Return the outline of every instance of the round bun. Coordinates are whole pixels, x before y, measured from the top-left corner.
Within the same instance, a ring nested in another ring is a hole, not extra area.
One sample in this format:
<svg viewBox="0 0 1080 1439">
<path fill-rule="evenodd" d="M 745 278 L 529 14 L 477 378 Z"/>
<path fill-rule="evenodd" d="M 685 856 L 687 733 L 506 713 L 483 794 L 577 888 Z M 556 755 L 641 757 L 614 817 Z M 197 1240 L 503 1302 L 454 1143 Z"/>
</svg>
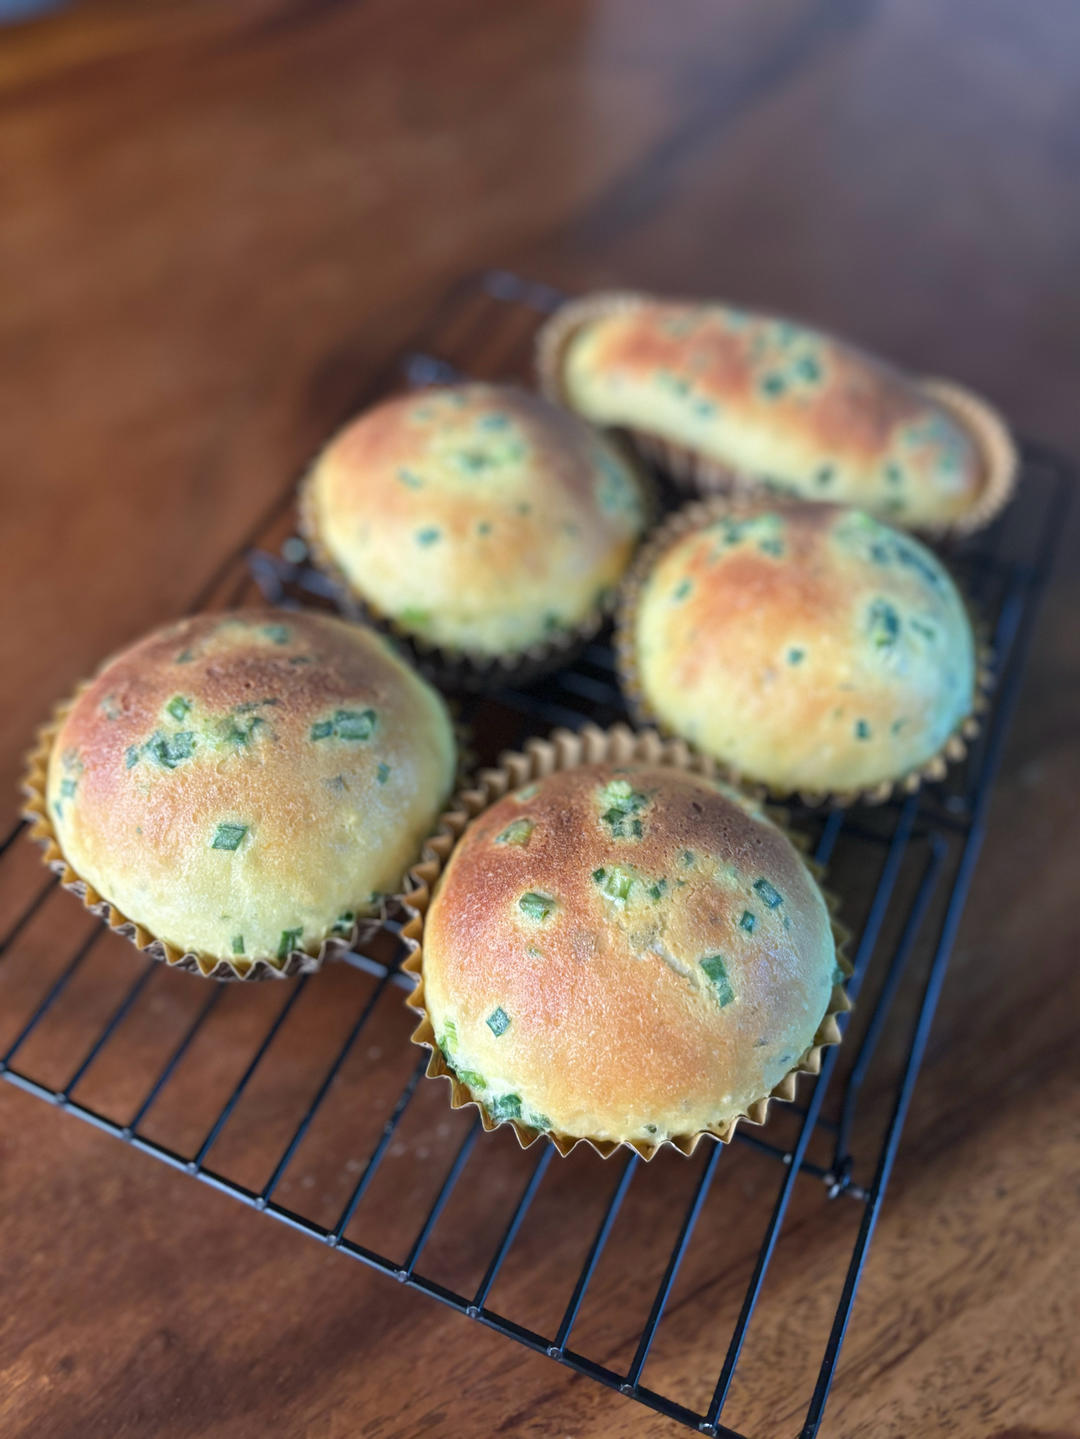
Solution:
<svg viewBox="0 0 1080 1439">
<path fill-rule="evenodd" d="M 403 395 L 376 406 L 344 429 L 321 454 L 305 486 L 305 516 L 311 537 L 355 593 L 377 614 L 432 645 L 481 657 L 515 654 L 577 630 L 596 618 L 625 571 L 644 523 L 640 479 L 616 449 L 578 418 L 516 387 L 468 383 Z"/>
<path fill-rule="evenodd" d="M 975 644 L 966 609 L 947 571 L 924 545 L 860 512 L 830 505 L 764 504 L 735 507 L 673 539 L 643 575 L 623 643 L 631 651 L 644 706 L 665 726 L 744 776 L 781 792 L 844 793 L 902 779 L 936 757 L 973 709 L 976 678 Z"/>
<path fill-rule="evenodd" d="M 980 437 L 965 421 L 973 407 L 950 404 L 889 364 L 833 336 L 792 321 L 723 305 L 654 300 L 645 297 L 595 296 L 570 305 L 548 323 L 559 344 L 540 343 L 556 373 L 547 375 L 548 387 L 589 420 L 673 443 L 742 477 L 767 479 L 801 498 L 853 504 L 903 526 L 937 528 L 960 524 L 983 511 L 995 478 L 993 457 L 983 453 Z"/>
<path fill-rule="evenodd" d="M 838 977 L 835 946 L 826 902 L 795 847 L 759 809 L 722 785 L 671 767 L 590 765 L 559 772 L 504 798 L 474 820 L 455 848 L 431 901 L 424 927 L 422 966 L 425 1005 L 443 1057 L 491 1116 L 591 1140 L 652 1143 L 726 1128 L 776 1087 L 813 1045 Z"/>
<path fill-rule="evenodd" d="M 48 764 L 47 803 L 56 838 L 69 865 L 129 919 L 182 952 L 245 966 L 260 958 L 278 968 L 293 950 L 315 953 L 328 934 L 351 932 L 355 915 L 375 913 L 383 894 L 401 892 L 403 873 L 415 858 L 453 785 L 456 740 L 443 701 L 371 630 L 316 613 L 253 609 L 192 617 L 153 633 L 107 662 L 73 704 L 57 731 Z"/>
</svg>

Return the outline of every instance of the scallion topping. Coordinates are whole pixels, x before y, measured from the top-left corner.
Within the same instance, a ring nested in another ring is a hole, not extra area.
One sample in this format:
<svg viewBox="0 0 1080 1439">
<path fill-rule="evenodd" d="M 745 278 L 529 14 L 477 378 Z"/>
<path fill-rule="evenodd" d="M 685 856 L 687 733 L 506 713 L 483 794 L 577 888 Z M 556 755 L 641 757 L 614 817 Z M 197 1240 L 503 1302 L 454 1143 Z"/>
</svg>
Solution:
<svg viewBox="0 0 1080 1439">
<path fill-rule="evenodd" d="M 496 1037 L 500 1037 L 510 1026 L 510 1018 L 502 1008 L 498 1007 L 492 1014 L 487 1017 L 486 1023 Z"/>
<path fill-rule="evenodd" d="M 783 901 L 782 896 L 767 879 L 762 877 L 755 881 L 752 888 L 770 909 L 777 908 Z"/>
<path fill-rule="evenodd" d="M 701 961 L 701 967 L 708 979 L 715 989 L 717 999 L 721 1007 L 725 1007 L 734 1000 L 735 994 L 730 982 L 723 956 L 718 954 L 708 956 Z"/>
<path fill-rule="evenodd" d="M 217 850 L 236 851 L 239 847 L 248 831 L 248 826 L 234 823 L 223 822 L 218 824 L 213 836 L 210 847 Z"/>
<path fill-rule="evenodd" d="M 556 908 L 556 901 L 552 896 L 539 892 L 531 891 L 525 893 L 519 898 L 518 907 L 527 917 L 536 922 L 544 922 L 548 920 Z"/>
</svg>

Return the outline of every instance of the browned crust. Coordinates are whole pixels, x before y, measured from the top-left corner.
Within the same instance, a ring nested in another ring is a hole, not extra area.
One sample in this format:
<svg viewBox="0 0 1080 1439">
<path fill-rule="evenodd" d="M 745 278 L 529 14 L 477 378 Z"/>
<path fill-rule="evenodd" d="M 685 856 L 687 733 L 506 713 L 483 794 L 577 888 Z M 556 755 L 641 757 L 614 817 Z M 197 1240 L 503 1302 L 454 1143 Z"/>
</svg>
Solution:
<svg viewBox="0 0 1080 1439">
<path fill-rule="evenodd" d="M 95 677 L 81 682 L 70 697 L 56 704 L 50 719 L 40 726 L 25 761 L 23 816 L 30 822 L 29 838 L 43 848 L 43 860 L 59 877 L 62 885 L 80 898 L 85 907 L 140 950 L 171 967 L 212 979 L 245 981 L 288 978 L 318 970 L 328 960 L 338 958 L 372 939 L 389 922 L 399 923 L 407 917 L 403 905 L 404 892 L 382 896 L 376 914 L 359 916 L 348 934 L 327 936 L 315 954 L 294 948 L 279 965 L 262 958 L 218 958 L 182 951 L 132 920 L 102 895 L 69 863 L 61 847 L 47 804 L 48 769 L 55 742 L 77 701 L 90 690 L 101 689 L 101 677 L 112 662 L 106 660 Z M 164 655 L 175 652 L 177 624 L 157 630 L 116 658 L 126 661 L 137 652 L 142 664 L 132 662 L 128 676 L 137 695 L 143 681 L 142 671 Z M 218 698 L 224 706 L 238 696 L 234 685 L 251 680 L 252 692 L 259 692 L 273 676 L 267 672 L 268 650 L 253 651 L 252 664 L 240 680 L 211 675 L 207 693 Z M 267 609 L 210 614 L 192 618 L 205 621 L 204 635 L 224 619 L 251 616 L 292 625 L 309 618 L 304 612 Z M 334 674 L 308 675 L 305 668 L 302 686 L 315 708 L 337 697 Z M 469 769 L 468 733 L 459 725 L 455 725 L 458 760 L 458 784 Z M 100 737 L 92 729 L 83 731 L 83 739 L 100 746 Z M 308 612 L 317 623 L 329 618 Z M 128 736 L 120 737 L 121 749 Z"/>
<path fill-rule="evenodd" d="M 467 692 L 487 692 L 507 685 L 531 682 L 566 665 L 615 613 L 616 593 L 613 589 L 572 629 L 555 634 L 522 650 L 497 655 L 432 643 L 378 608 L 370 598 L 359 593 L 336 562 L 320 533 L 313 492 L 316 473 L 322 456 L 351 430 L 352 420 L 327 441 L 302 478 L 297 493 L 298 528 L 315 566 L 332 582 L 338 607 L 345 616 L 372 624 L 407 647 L 421 672 L 438 685 Z M 636 461 L 630 447 L 615 437 L 607 436 L 638 483 L 644 511 L 642 535 L 650 531 L 658 511 L 658 498 L 652 478 Z M 523 400 L 540 403 L 518 387 L 504 386 L 519 406 Z M 402 397 L 416 401 L 422 390 Z"/>
<path fill-rule="evenodd" d="M 783 503 L 758 495 L 718 496 L 691 502 L 671 515 L 642 548 L 621 590 L 616 616 L 615 649 L 620 683 L 635 721 L 670 735 L 670 729 L 651 711 L 640 681 L 636 645 L 637 613 L 644 582 L 660 558 L 686 535 L 720 518 L 738 518 L 784 508 Z M 874 786 L 847 791 L 786 791 L 766 784 L 727 765 L 718 765 L 718 770 L 733 784 L 750 787 L 757 793 L 779 801 L 796 798 L 805 805 L 844 808 L 859 803 L 875 805 L 885 802 L 894 794 L 914 794 L 924 783 L 941 781 L 949 765 L 965 758 L 969 745 L 979 734 L 994 683 L 992 648 L 980 634 L 980 626 L 973 622 L 976 639 L 976 674 L 972 707 L 935 755 L 907 773 Z M 805 502 L 798 507 L 821 517 L 823 525 L 838 507 Z"/>
<path fill-rule="evenodd" d="M 411 1041 L 431 1051 L 426 1074 L 449 1081 L 451 1108 L 475 1104 L 486 1131 L 508 1122 L 523 1148 L 546 1135 L 563 1157 L 579 1144 L 586 1144 L 605 1158 L 626 1146 L 647 1161 L 667 1145 L 689 1156 L 705 1136 L 729 1143 L 740 1121 L 763 1125 L 771 1100 L 795 1100 L 798 1073 L 819 1073 L 823 1048 L 838 1043 L 843 1035 L 836 1018 L 852 1007 L 841 983 L 834 986 L 827 1011 L 811 1046 L 780 1083 L 723 1129 L 705 1129 L 653 1143 L 590 1139 L 556 1132 L 540 1131 L 518 1120 L 497 1120 L 445 1063 L 424 1005 L 423 950 L 424 925 L 434 888 L 467 824 L 511 791 L 556 772 L 588 764 L 643 764 L 673 767 L 688 773 L 716 777 L 720 768 L 678 739 L 663 738 L 653 730 L 637 732 L 622 724 L 605 731 L 589 724 L 578 733 L 557 729 L 547 739 L 531 738 L 523 751 L 505 753 L 496 767 L 479 772 L 474 786 L 459 792 L 425 849 L 424 859 L 411 872 L 412 889 L 406 900 L 411 915 L 401 935 L 410 952 L 402 967 L 416 978 L 416 986 L 407 1003 L 422 1016 Z M 852 972 L 844 951 L 849 935 L 836 919 L 837 900 L 824 888 L 839 965 L 846 977 Z M 769 815 L 801 850 L 806 846 L 801 837 L 788 829 L 781 815 L 774 811 Z M 820 869 L 807 859 L 807 866 L 816 874 Z"/>
<path fill-rule="evenodd" d="M 916 528 L 933 535 L 965 535 L 989 525 L 1011 499 L 1019 476 L 1020 463 L 1018 449 L 1001 415 L 981 397 L 949 380 L 904 378 L 906 383 L 947 410 L 961 425 L 978 452 L 983 483 L 975 500 L 964 515 L 943 524 L 919 524 Z M 536 341 L 536 368 L 542 392 L 558 403 L 569 404 L 562 378 L 567 350 L 580 329 L 597 320 L 630 312 L 655 302 L 655 297 L 635 292 L 610 292 L 585 296 L 562 305 L 541 327 Z M 632 427 L 623 431 L 645 461 L 666 471 L 680 487 L 692 494 L 758 494 L 769 487 L 759 476 L 733 468 L 662 435 Z M 875 416 L 871 428 L 883 420 L 883 415 Z M 673 302 L 695 304 L 693 300 Z"/>
</svg>

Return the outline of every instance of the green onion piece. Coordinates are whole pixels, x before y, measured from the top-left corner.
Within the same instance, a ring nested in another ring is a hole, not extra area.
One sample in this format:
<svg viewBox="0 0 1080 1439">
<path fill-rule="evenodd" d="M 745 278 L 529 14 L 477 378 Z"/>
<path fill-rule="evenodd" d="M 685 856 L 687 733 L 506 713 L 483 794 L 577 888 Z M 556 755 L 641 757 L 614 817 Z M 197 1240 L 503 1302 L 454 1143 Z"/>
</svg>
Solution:
<svg viewBox="0 0 1080 1439">
<path fill-rule="evenodd" d="M 76 791 L 77 781 L 70 779 L 62 779 L 60 783 L 60 794 L 62 797 L 69 798 L 73 797 Z"/>
<path fill-rule="evenodd" d="M 728 977 L 725 960 L 720 954 L 705 957 L 701 962 L 701 966 L 708 979 L 715 988 L 716 996 L 721 1007 L 725 1007 L 734 1000 L 735 994 Z"/>
<path fill-rule="evenodd" d="M 477 1072 L 465 1069 L 459 1069 L 455 1071 L 459 1080 L 472 1091 L 483 1091 L 487 1086 L 484 1077 Z"/>
<path fill-rule="evenodd" d="M 351 932 L 355 919 L 355 913 L 351 911 L 346 911 L 337 918 L 332 927 L 332 933 L 340 935 L 347 935 Z"/>
<path fill-rule="evenodd" d="M 195 737 L 192 731 L 182 731 L 170 736 L 157 732 L 146 745 L 147 752 L 164 768 L 173 769 L 180 763 L 192 757 L 195 749 Z"/>
<path fill-rule="evenodd" d="M 672 599 L 677 602 L 684 600 L 689 596 L 693 589 L 692 581 L 688 578 L 684 578 L 676 587 L 672 594 Z"/>
<path fill-rule="evenodd" d="M 556 906 L 556 900 L 551 896 L 538 892 L 530 891 L 522 895 L 518 902 L 519 909 L 529 918 L 538 922 L 544 922 L 551 916 Z"/>
<path fill-rule="evenodd" d="M 456 1047 L 458 1039 L 456 1024 L 452 1019 L 445 1020 L 444 1033 L 447 1044 L 452 1048 Z M 440 1048 L 446 1049 L 446 1045 L 440 1043 Z"/>
<path fill-rule="evenodd" d="M 248 826 L 232 823 L 219 823 L 215 831 L 210 847 L 219 850 L 234 851 L 238 849 L 248 831 Z"/>
<path fill-rule="evenodd" d="M 681 855 L 681 863 L 687 867 L 691 866 L 695 863 L 696 855 L 694 851 L 690 850 L 684 850 Z"/>
<path fill-rule="evenodd" d="M 869 612 L 869 630 L 872 643 L 879 648 L 892 647 L 896 642 L 900 633 L 900 618 L 895 606 L 880 597 L 872 603 Z"/>
<path fill-rule="evenodd" d="M 133 767 L 138 763 L 139 757 L 139 749 L 135 746 L 129 746 L 126 751 L 125 758 L 125 766 L 128 770 Z"/>
<path fill-rule="evenodd" d="M 751 886 L 769 908 L 777 908 L 783 901 L 781 894 L 764 878 L 760 878 Z"/>
<path fill-rule="evenodd" d="M 510 1018 L 502 1008 L 498 1007 L 486 1020 L 488 1026 L 496 1037 L 500 1037 L 510 1026 Z"/>
<path fill-rule="evenodd" d="M 310 737 L 312 741 L 318 741 L 332 736 L 334 732 L 334 726 L 332 721 L 320 721 L 313 725 L 310 732 Z"/>
<path fill-rule="evenodd" d="M 747 910 L 742 913 L 739 923 L 739 927 L 748 933 L 753 933 L 756 926 L 756 917 L 751 911 Z"/>
<path fill-rule="evenodd" d="M 172 717 L 178 721 L 182 721 L 191 709 L 191 702 L 183 696 L 177 695 L 166 704 L 166 710 Z"/>
<path fill-rule="evenodd" d="M 302 928 L 282 930 L 277 951 L 277 958 L 283 960 L 288 956 L 290 952 L 299 946 L 302 935 Z"/>
<path fill-rule="evenodd" d="M 518 1121 L 521 1117 L 521 1098 L 516 1094 L 505 1094 L 493 1099 L 488 1107 L 492 1117 L 496 1122 L 510 1119 Z"/>
<path fill-rule="evenodd" d="M 797 665 L 801 663 L 805 656 L 805 650 L 798 647 L 791 647 L 787 653 L 787 662 L 792 665 Z"/>
<path fill-rule="evenodd" d="M 552 1130 L 554 1126 L 548 1117 L 530 1110 L 527 1122 L 534 1128 L 539 1130 L 548 1131 Z"/>
<path fill-rule="evenodd" d="M 601 869 L 594 871 L 592 876 L 605 896 L 617 902 L 625 902 L 630 896 L 635 878 L 631 872 L 616 865 L 609 870 Z"/>
<path fill-rule="evenodd" d="M 285 645 L 289 640 L 291 631 L 288 626 L 281 624 L 270 624 L 262 627 L 262 633 L 276 645 Z"/>
<path fill-rule="evenodd" d="M 860 740 L 867 740 L 871 738 L 871 728 L 868 722 L 864 719 L 859 719 L 855 722 L 854 731 L 855 737 Z"/>
<path fill-rule="evenodd" d="M 423 546 L 429 546 L 439 540 L 441 532 L 437 527 L 427 527 L 416 532 L 416 541 Z"/>
<path fill-rule="evenodd" d="M 611 782 L 598 791 L 599 803 L 605 808 L 601 818 L 609 827 L 614 838 L 641 838 L 643 832 L 641 820 L 635 817 L 649 804 L 647 795 L 632 788 L 628 781 L 620 779 Z"/>
<path fill-rule="evenodd" d="M 386 783 L 391 773 L 391 767 L 385 762 L 380 761 L 378 765 L 376 774 L 377 782 L 381 785 Z"/>
<path fill-rule="evenodd" d="M 523 818 L 513 822 L 501 833 L 496 838 L 495 843 L 501 845 L 526 846 L 535 827 L 533 820 Z"/>
<path fill-rule="evenodd" d="M 371 738 L 376 724 L 376 713 L 372 708 L 361 711 L 339 710 L 334 713 L 334 732 L 340 739 L 365 741 Z"/>
<path fill-rule="evenodd" d="M 667 880 L 662 878 L 649 886 L 647 892 L 650 898 L 655 901 L 660 901 L 667 888 Z"/>
<path fill-rule="evenodd" d="M 231 944 L 232 952 L 237 955 L 242 955 L 244 952 L 244 939 L 243 935 L 237 935 L 232 938 Z"/>
</svg>

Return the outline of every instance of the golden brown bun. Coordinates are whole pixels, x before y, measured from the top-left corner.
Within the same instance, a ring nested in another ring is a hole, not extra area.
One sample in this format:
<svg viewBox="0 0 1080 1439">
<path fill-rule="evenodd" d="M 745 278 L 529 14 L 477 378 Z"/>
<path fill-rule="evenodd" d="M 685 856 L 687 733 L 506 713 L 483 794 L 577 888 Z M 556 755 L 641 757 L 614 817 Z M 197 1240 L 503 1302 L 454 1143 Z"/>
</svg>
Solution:
<svg viewBox="0 0 1080 1439">
<path fill-rule="evenodd" d="M 445 1059 L 492 1115 L 595 1140 L 656 1141 L 724 1127 L 771 1091 L 810 1048 L 830 1001 L 836 973 L 835 947 L 826 902 L 794 846 L 755 806 L 712 781 L 667 767 L 593 765 L 558 772 L 496 803 L 473 821 L 455 848 L 430 904 L 424 929 L 423 976 L 426 1009 Z"/>
<path fill-rule="evenodd" d="M 352 915 L 374 912 L 381 892 L 400 892 L 404 870 L 414 860 L 452 786 L 456 760 L 453 730 L 441 698 L 371 630 L 316 613 L 253 609 L 233 613 L 199 615 L 155 632 L 108 661 L 74 703 L 56 735 L 48 767 L 47 800 L 58 843 L 72 868 L 127 917 L 179 950 L 213 958 L 281 961 L 291 948 L 312 953 L 329 933 L 351 931 Z"/>
<path fill-rule="evenodd" d="M 313 537 L 354 591 L 375 612 L 430 643 L 479 656 L 514 654 L 583 625 L 622 577 L 644 523 L 640 478 L 612 445 L 576 417 L 517 387 L 470 383 L 412 393 L 382 403 L 350 424 L 324 450 L 307 481 L 305 511 Z"/>
<path fill-rule="evenodd" d="M 1016 456 L 997 416 L 965 397 L 946 405 L 897 369 L 843 341 L 798 323 L 722 305 L 651 300 L 644 297 L 593 296 L 557 314 L 548 326 L 566 344 L 540 344 L 547 356 L 547 387 L 588 420 L 675 443 L 736 475 L 760 478 L 802 498 L 850 503 L 903 526 L 937 528 L 965 523 L 1001 501 L 985 493 L 991 488 L 1011 489 Z M 992 431 L 988 451 L 963 418 L 969 411 Z M 1008 473 L 991 475 L 999 460 Z"/>
<path fill-rule="evenodd" d="M 761 502 L 742 505 L 665 546 L 640 584 L 630 636 L 644 705 L 668 728 L 743 775 L 781 792 L 846 792 L 901 778 L 936 756 L 973 709 L 976 678 L 975 642 L 963 602 L 945 568 L 925 546 L 858 511 L 836 506 Z"/>
</svg>

